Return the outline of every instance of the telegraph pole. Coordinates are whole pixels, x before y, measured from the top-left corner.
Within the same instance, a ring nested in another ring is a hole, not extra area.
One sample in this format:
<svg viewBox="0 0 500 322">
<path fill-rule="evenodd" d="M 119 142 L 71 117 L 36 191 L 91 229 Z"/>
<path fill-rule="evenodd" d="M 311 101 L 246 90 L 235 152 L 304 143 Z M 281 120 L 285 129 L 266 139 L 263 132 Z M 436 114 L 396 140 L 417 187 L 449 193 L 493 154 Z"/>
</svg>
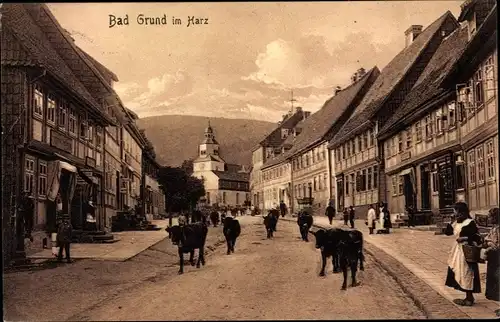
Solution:
<svg viewBox="0 0 500 322">
<path fill-rule="evenodd" d="M 290 98 L 291 106 L 291 111 L 293 114 L 294 110 L 294 102 L 298 101 L 294 99 L 293 92 L 293 88 L 291 91 L 291 100 Z"/>
</svg>

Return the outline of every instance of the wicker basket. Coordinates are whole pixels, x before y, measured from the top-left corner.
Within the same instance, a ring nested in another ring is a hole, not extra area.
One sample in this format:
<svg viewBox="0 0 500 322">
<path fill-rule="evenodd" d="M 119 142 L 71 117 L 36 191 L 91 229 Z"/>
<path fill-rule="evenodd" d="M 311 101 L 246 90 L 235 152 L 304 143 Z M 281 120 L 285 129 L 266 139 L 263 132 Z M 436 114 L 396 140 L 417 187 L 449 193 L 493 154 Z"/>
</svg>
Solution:
<svg viewBox="0 0 500 322">
<path fill-rule="evenodd" d="M 468 245 L 466 244 L 467 245 L 463 245 L 463 250 L 466 261 L 472 263 L 478 263 L 480 260 L 480 255 L 481 247 Z"/>
</svg>

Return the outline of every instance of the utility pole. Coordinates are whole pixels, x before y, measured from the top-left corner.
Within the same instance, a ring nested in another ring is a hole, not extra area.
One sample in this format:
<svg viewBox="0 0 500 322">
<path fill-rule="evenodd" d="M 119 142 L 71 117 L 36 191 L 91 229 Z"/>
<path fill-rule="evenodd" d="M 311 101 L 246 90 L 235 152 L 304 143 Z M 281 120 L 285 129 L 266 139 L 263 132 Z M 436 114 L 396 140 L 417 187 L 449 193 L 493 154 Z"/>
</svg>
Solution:
<svg viewBox="0 0 500 322">
<path fill-rule="evenodd" d="M 293 114 L 294 110 L 294 102 L 298 101 L 294 99 L 293 92 L 293 88 L 291 91 L 291 100 L 290 98 L 291 106 L 291 111 Z"/>
</svg>

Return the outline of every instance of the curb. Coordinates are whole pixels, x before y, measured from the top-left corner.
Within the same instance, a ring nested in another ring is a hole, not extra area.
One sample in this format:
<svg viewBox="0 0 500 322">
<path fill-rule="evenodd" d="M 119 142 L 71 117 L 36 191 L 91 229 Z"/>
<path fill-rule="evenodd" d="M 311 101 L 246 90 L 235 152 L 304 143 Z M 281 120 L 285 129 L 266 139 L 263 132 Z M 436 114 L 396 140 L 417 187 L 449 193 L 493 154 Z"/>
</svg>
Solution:
<svg viewBox="0 0 500 322">
<path fill-rule="evenodd" d="M 415 275 L 408 269 L 401 264 L 397 259 L 386 253 L 382 249 L 367 241 L 364 241 L 365 244 L 364 249 L 373 259 L 375 263 L 381 267 L 388 275 L 392 277 L 401 288 L 423 313 L 430 319 L 470 319 L 470 317 L 436 291 L 424 281 Z M 316 228 L 323 229 L 328 228 L 316 224 L 311 225 Z M 293 223 L 294 219 L 285 218 L 280 218 Z M 384 253 L 376 255 L 377 251 Z M 394 267 L 399 268 L 399 270 L 393 269 Z M 416 289 L 420 291 L 417 292 L 413 291 Z"/>
</svg>

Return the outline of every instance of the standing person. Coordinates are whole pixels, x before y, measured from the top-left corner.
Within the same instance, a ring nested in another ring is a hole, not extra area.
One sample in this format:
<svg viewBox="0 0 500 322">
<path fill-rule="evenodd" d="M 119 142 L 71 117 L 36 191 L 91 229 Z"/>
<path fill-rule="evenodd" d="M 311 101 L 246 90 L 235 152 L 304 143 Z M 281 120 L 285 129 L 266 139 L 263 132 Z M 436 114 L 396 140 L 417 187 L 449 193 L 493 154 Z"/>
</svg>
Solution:
<svg viewBox="0 0 500 322">
<path fill-rule="evenodd" d="M 183 212 L 179 215 L 178 220 L 178 224 L 179 226 L 183 226 L 187 224 L 187 219 Z"/>
<path fill-rule="evenodd" d="M 23 221 L 24 225 L 21 228 L 23 229 L 19 229 L 24 238 L 29 238 L 32 243 L 33 241 L 32 233 L 34 222 L 34 211 L 35 207 L 33 198 L 31 197 L 29 192 L 25 191 L 22 195 L 20 199 L 19 207 L 18 208 L 20 221 Z"/>
<path fill-rule="evenodd" d="M 375 228 L 376 218 L 376 214 L 375 209 L 376 205 L 370 205 L 367 216 L 367 220 L 366 223 L 369 229 L 369 234 L 373 234 Z"/>
<path fill-rule="evenodd" d="M 415 222 L 413 207 L 411 206 L 406 206 L 405 209 L 406 214 L 408 217 L 408 228 L 411 227 L 415 227 L 415 225 L 414 220 Z"/>
<path fill-rule="evenodd" d="M 330 225 L 332 225 L 333 218 L 335 217 L 335 209 L 332 204 L 331 202 L 326 208 L 325 211 L 325 215 L 328 217 Z"/>
<path fill-rule="evenodd" d="M 354 223 L 355 215 L 355 211 L 353 206 L 350 206 L 349 216 L 349 220 L 351 228 L 355 229 L 354 228 Z"/>
<path fill-rule="evenodd" d="M 287 208 L 286 204 L 282 201 L 281 201 L 279 206 L 280 208 L 281 217 L 285 217 L 285 216 L 287 212 Z"/>
<path fill-rule="evenodd" d="M 385 216 L 384 211 L 384 203 L 382 202 L 381 201 L 378 205 L 378 215 L 376 228 L 377 232 L 377 234 L 384 232 L 384 224 L 385 224 L 384 220 Z"/>
<path fill-rule="evenodd" d="M 344 225 L 346 225 L 347 227 L 348 223 L 349 215 L 349 211 L 348 207 L 346 207 L 343 212 L 343 215 Z"/>
<path fill-rule="evenodd" d="M 389 212 L 387 203 L 384 203 L 383 210 L 384 222 L 383 224 L 384 232 L 388 234 L 390 233 L 390 229 L 392 228 L 392 224 L 390 214 L 390 210 Z"/>
<path fill-rule="evenodd" d="M 493 226 L 484 240 L 482 253 L 481 257 L 487 261 L 486 282 L 486 286 L 485 297 L 489 300 L 500 302 L 500 228 L 499 224 L 500 220 L 500 208 L 494 208 L 489 210 L 489 219 Z M 499 313 L 497 309 L 497 315 Z"/>
<path fill-rule="evenodd" d="M 477 228 L 475 221 L 471 218 L 467 204 L 463 202 L 457 202 L 453 207 L 456 220 L 453 224 L 448 224 L 444 232 L 448 236 L 454 235 L 457 239 L 452 248 L 448 260 L 448 270 L 445 285 L 466 293 L 465 299 L 456 299 L 452 301 L 456 304 L 463 306 L 472 306 L 474 303 L 473 293 L 481 293 L 481 287 L 478 263 L 467 262 L 463 250 L 463 245 L 467 244 L 471 246 L 475 244 L 481 244 L 482 239 Z"/>
<path fill-rule="evenodd" d="M 64 215 L 59 225 L 57 235 L 57 243 L 59 247 L 58 257 L 58 261 L 62 263 L 62 254 L 64 249 L 66 257 L 67 262 L 71 264 L 70 249 L 72 233 L 72 227 L 68 215 Z"/>
</svg>

